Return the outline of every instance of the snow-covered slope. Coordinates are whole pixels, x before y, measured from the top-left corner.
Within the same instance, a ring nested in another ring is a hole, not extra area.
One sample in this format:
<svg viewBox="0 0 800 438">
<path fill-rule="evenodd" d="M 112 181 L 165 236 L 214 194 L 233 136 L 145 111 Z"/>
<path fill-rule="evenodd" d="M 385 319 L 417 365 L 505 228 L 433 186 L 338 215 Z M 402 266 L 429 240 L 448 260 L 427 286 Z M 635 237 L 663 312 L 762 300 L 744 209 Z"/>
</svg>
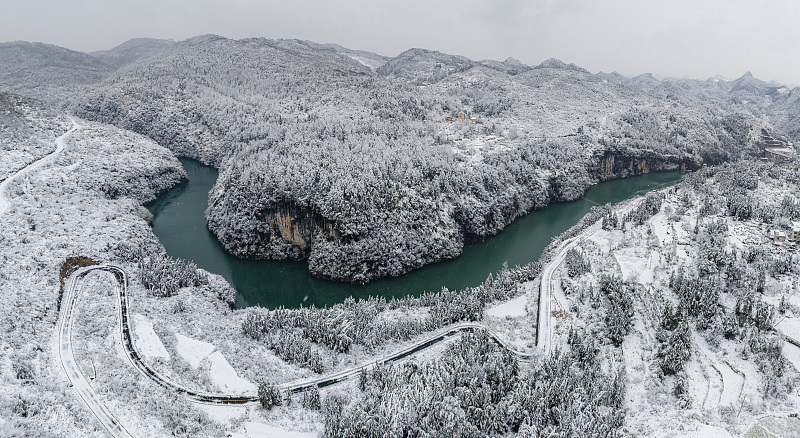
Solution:
<svg viewBox="0 0 800 438">
<path fill-rule="evenodd" d="M 475 62 L 463 57 L 414 48 L 390 60 L 374 71 L 351 57 L 357 53 L 337 46 L 300 41 L 209 37 L 178 43 L 154 56 L 130 64 L 73 102 L 72 108 L 79 115 L 142 133 L 181 155 L 195 157 L 220 168 L 220 178 L 210 197 L 209 225 L 230 252 L 248 258 L 307 258 L 313 275 L 360 283 L 377 277 L 401 275 L 411 269 L 460 254 L 463 242 L 492 236 L 522 214 L 551 202 L 575 199 L 597 180 L 726 160 L 740 153 L 756 121 L 748 114 L 731 113 L 728 109 L 675 103 L 605 81 L 575 66 L 551 59 L 532 70 L 511 59 L 503 63 Z M 444 121 L 460 112 L 476 119 L 476 123 Z M 722 124 L 730 116 L 742 123 Z"/>
<path fill-rule="evenodd" d="M 9 91 L 52 103 L 60 103 L 69 97 L 77 93 L 86 86 L 98 82 L 115 69 L 111 66 L 87 54 L 47 44 L 17 41 L 6 43 L 0 43 L 0 91 Z"/>
</svg>

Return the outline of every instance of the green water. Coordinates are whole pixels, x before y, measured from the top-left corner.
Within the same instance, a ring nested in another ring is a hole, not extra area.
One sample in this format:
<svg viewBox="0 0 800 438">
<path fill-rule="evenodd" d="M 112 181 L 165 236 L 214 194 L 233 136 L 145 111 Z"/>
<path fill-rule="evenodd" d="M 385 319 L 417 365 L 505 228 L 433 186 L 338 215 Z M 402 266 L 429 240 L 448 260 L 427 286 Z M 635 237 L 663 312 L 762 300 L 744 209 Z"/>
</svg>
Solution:
<svg viewBox="0 0 800 438">
<path fill-rule="evenodd" d="M 677 182 L 681 176 L 680 172 L 657 173 L 602 183 L 593 186 L 582 199 L 568 203 L 551 205 L 545 210 L 533 212 L 517 220 L 498 235 L 476 244 L 467 245 L 459 258 L 426 266 L 398 278 L 375 280 L 366 285 L 353 285 L 318 279 L 310 276 L 305 262 L 289 261 L 255 261 L 241 260 L 227 253 L 207 227 L 204 214 L 207 206 L 208 193 L 216 181 L 218 170 L 189 159 L 180 159 L 188 174 L 189 181 L 173 188 L 148 206 L 153 215 L 153 230 L 171 256 L 194 261 L 198 266 L 224 277 L 238 290 L 236 304 L 238 308 L 258 305 L 270 308 L 282 306 L 292 308 L 314 305 L 318 307 L 342 302 L 347 297 L 365 298 L 371 296 L 399 297 L 440 290 L 443 285 L 454 291 L 479 284 L 489 275 L 501 269 L 505 261 L 509 266 L 522 265 L 537 260 L 553 236 L 557 236 L 578 222 L 592 206 L 618 202 L 639 194 Z"/>
</svg>

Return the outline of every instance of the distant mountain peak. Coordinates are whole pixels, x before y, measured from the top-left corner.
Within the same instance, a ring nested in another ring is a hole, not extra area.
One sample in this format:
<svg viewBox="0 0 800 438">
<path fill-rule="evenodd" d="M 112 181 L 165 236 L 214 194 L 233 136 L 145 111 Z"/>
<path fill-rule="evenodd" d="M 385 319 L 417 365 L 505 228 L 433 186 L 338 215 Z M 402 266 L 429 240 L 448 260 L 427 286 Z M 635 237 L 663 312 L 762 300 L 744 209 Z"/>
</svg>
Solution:
<svg viewBox="0 0 800 438">
<path fill-rule="evenodd" d="M 539 66 L 533 67 L 536 69 L 543 69 L 548 68 L 569 70 L 582 72 L 589 73 L 587 70 L 572 63 L 568 64 L 558 59 L 554 58 L 550 58 L 537 65 Z"/>
<path fill-rule="evenodd" d="M 219 35 L 213 34 L 205 34 L 203 35 L 195 36 L 182 41 L 183 43 L 194 44 L 201 43 L 209 41 L 223 39 L 227 39 L 224 37 Z"/>
<path fill-rule="evenodd" d="M 525 66 L 525 64 L 518 60 L 512 57 L 508 57 L 503 63 L 508 65 L 511 66 Z"/>
<path fill-rule="evenodd" d="M 465 71 L 478 64 L 468 58 L 458 55 L 452 55 L 430 50 L 418 48 L 413 48 L 403 52 L 396 57 L 390 60 L 375 70 L 379 75 L 388 76 L 403 77 L 417 85 L 421 85 L 434 83 L 452 74 Z"/>
</svg>

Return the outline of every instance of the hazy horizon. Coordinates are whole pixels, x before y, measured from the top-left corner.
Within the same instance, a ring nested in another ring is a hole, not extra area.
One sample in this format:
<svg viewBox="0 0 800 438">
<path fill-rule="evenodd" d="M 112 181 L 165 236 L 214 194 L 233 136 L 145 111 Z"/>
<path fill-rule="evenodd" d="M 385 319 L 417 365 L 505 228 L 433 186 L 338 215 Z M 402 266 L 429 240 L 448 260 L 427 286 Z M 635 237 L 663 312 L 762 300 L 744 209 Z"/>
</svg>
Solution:
<svg viewBox="0 0 800 438">
<path fill-rule="evenodd" d="M 800 85 L 800 58 L 798 54 L 800 4 L 784 0 L 769 3 L 769 8 L 757 2 L 709 0 L 696 1 L 678 0 L 662 5 L 645 5 L 632 0 L 614 0 L 601 3 L 588 0 L 536 1 L 502 0 L 490 3 L 468 0 L 457 4 L 432 4 L 418 0 L 401 4 L 344 0 L 316 4 L 308 0 L 290 2 L 239 0 L 224 2 L 178 0 L 167 4 L 155 0 L 109 3 L 98 0 L 41 1 L 25 2 L 13 0 L 0 19 L 0 42 L 20 40 L 46 43 L 84 52 L 110 49 L 133 38 L 184 39 L 205 34 L 216 34 L 233 39 L 256 37 L 296 39 L 338 44 L 348 48 L 393 56 L 415 47 L 468 57 L 473 60 L 514 58 L 533 66 L 551 57 L 581 66 L 592 72 L 618 72 L 629 77 L 649 72 L 658 77 L 706 79 L 720 75 L 734 80 L 749 71 L 759 79 L 790 85 Z"/>
</svg>

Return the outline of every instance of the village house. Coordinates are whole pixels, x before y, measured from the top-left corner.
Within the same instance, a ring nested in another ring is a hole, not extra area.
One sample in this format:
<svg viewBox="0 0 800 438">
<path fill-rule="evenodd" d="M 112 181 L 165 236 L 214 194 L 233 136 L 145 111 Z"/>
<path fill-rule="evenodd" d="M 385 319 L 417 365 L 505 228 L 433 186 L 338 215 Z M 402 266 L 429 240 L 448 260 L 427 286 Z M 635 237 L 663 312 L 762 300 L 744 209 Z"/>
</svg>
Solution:
<svg viewBox="0 0 800 438">
<path fill-rule="evenodd" d="M 791 230 L 789 233 L 789 240 L 796 242 L 800 241 L 800 221 L 793 221 L 791 226 Z"/>
<path fill-rule="evenodd" d="M 787 239 L 787 234 L 785 231 L 781 230 L 771 230 L 769 233 L 769 238 L 775 243 L 782 243 L 786 241 Z"/>
</svg>

